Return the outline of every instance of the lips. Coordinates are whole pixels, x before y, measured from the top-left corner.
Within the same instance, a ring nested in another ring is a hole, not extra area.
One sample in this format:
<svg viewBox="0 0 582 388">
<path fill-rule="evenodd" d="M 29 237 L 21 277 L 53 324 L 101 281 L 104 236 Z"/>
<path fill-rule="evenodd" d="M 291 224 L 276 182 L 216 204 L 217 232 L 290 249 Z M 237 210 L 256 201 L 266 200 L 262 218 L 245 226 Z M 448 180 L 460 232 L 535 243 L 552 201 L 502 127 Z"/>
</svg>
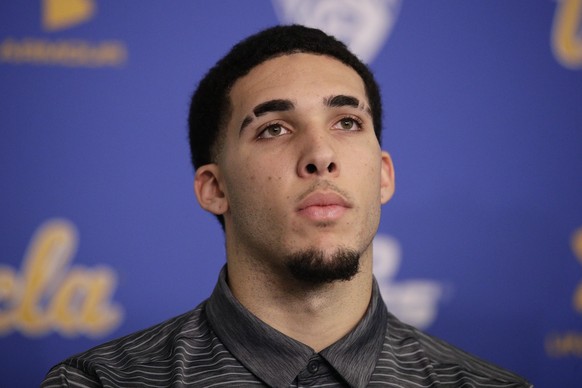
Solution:
<svg viewBox="0 0 582 388">
<path fill-rule="evenodd" d="M 339 219 L 348 209 L 352 207 L 350 203 L 342 196 L 334 192 L 316 192 L 309 195 L 300 202 L 297 208 L 298 213 L 303 216 L 315 221 L 333 221 Z"/>
</svg>

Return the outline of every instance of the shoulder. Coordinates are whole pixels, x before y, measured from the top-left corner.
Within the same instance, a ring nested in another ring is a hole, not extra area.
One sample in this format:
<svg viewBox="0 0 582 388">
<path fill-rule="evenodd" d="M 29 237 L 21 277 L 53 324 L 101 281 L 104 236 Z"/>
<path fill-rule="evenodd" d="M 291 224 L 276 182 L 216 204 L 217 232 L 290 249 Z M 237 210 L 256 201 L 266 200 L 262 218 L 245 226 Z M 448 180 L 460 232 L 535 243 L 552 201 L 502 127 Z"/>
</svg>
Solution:
<svg viewBox="0 0 582 388">
<path fill-rule="evenodd" d="M 409 325 L 403 323 L 390 314 L 387 321 L 388 325 L 385 344 L 398 353 L 411 355 L 429 368 L 431 373 L 436 376 L 440 383 L 449 386 L 471 386 L 478 387 L 482 386 L 501 387 L 531 387 L 532 385 L 518 375 L 466 352 L 440 339 L 423 332 Z"/>
<path fill-rule="evenodd" d="M 139 364 L 162 359 L 169 356 L 180 339 L 195 338 L 202 340 L 209 336 L 209 328 L 205 318 L 204 309 L 204 303 L 195 309 L 151 327 L 103 344 L 65 360 L 65 363 L 77 365 L 87 362 L 97 364 L 122 365 Z"/>
<path fill-rule="evenodd" d="M 74 382 L 83 386 L 101 386 L 103 378 L 113 378 L 129 371 L 135 371 L 153 365 L 164 365 L 176 354 L 176 349 L 185 346 L 190 347 L 207 348 L 212 346 L 211 342 L 214 337 L 210 334 L 211 330 L 205 318 L 205 301 L 195 309 L 151 327 L 108 342 L 71 357 L 58 364 L 51 369 L 43 382 L 43 387 L 60 386 L 67 386 L 67 382 Z"/>
<path fill-rule="evenodd" d="M 481 386 L 487 383 L 491 386 L 508 387 L 532 387 L 529 383 L 521 377 L 514 373 L 466 352 L 440 339 L 417 330 L 416 334 L 420 344 L 425 353 L 432 361 L 434 369 L 440 376 L 446 376 L 451 380 L 467 382 L 473 382 L 474 386 Z"/>
</svg>

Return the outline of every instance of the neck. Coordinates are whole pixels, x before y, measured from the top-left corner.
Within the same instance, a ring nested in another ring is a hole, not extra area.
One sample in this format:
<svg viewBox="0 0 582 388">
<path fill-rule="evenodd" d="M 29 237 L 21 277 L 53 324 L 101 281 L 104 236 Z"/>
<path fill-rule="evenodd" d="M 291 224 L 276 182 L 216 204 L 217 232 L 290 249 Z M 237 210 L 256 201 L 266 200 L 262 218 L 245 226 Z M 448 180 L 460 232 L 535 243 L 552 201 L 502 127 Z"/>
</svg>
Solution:
<svg viewBox="0 0 582 388">
<path fill-rule="evenodd" d="M 331 345 L 351 331 L 363 317 L 370 301 L 372 285 L 372 257 L 371 248 L 362 255 L 359 272 L 350 281 L 337 281 L 321 285 L 314 285 L 299 281 L 286 274 L 276 274 L 267 270 L 258 270 L 256 265 L 245 265 L 244 261 L 236 260 L 228 260 L 228 275 L 229 285 L 234 295 L 240 303 L 261 320 L 284 334 L 309 346 L 317 352 Z"/>
</svg>

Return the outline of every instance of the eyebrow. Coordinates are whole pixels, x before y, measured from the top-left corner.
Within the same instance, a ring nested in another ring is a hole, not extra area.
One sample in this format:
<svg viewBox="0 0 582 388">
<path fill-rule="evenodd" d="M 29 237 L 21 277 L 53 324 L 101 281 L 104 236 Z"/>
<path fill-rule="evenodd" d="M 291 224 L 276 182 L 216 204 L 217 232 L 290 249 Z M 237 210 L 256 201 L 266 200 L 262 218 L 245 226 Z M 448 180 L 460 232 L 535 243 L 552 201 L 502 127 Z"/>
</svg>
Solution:
<svg viewBox="0 0 582 388">
<path fill-rule="evenodd" d="M 259 104 L 253 109 L 253 113 L 255 117 L 259 117 L 272 112 L 280 112 L 294 110 L 295 106 L 291 100 L 283 99 L 274 99 Z M 249 115 L 244 118 L 244 119 L 241 125 L 240 130 L 241 131 L 249 124 L 253 121 L 253 118 Z"/>
<path fill-rule="evenodd" d="M 342 107 L 346 106 L 356 108 L 364 111 L 371 115 L 371 109 L 364 104 L 359 101 L 356 97 L 345 95 L 334 95 L 336 96 L 331 96 L 324 98 L 324 104 L 329 107 Z"/>
<path fill-rule="evenodd" d="M 276 99 L 274 100 L 270 100 L 260 104 L 256 106 L 253 110 L 255 117 L 259 117 L 265 114 L 272 112 L 277 112 L 293 110 L 295 106 L 291 100 L 281 99 Z"/>
<path fill-rule="evenodd" d="M 358 108 L 360 104 L 358 99 L 354 97 L 350 96 L 342 95 L 335 95 L 337 96 L 332 96 L 324 98 L 324 103 L 329 107 L 339 107 L 348 106 Z"/>
</svg>

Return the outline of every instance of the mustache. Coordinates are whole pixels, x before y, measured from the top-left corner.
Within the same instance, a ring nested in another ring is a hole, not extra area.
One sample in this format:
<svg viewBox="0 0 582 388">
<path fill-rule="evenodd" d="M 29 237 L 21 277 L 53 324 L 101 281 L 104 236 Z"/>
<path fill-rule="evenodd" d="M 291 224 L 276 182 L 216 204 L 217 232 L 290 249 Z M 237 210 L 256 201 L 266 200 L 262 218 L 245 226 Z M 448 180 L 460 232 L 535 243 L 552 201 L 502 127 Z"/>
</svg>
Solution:
<svg viewBox="0 0 582 388">
<path fill-rule="evenodd" d="M 299 195 L 297 202 L 300 202 L 315 191 L 329 191 L 334 192 L 342 196 L 346 200 L 350 203 L 354 203 L 350 194 L 345 191 L 341 189 L 333 183 L 326 180 L 321 180 L 313 183 L 309 188 Z"/>
</svg>

